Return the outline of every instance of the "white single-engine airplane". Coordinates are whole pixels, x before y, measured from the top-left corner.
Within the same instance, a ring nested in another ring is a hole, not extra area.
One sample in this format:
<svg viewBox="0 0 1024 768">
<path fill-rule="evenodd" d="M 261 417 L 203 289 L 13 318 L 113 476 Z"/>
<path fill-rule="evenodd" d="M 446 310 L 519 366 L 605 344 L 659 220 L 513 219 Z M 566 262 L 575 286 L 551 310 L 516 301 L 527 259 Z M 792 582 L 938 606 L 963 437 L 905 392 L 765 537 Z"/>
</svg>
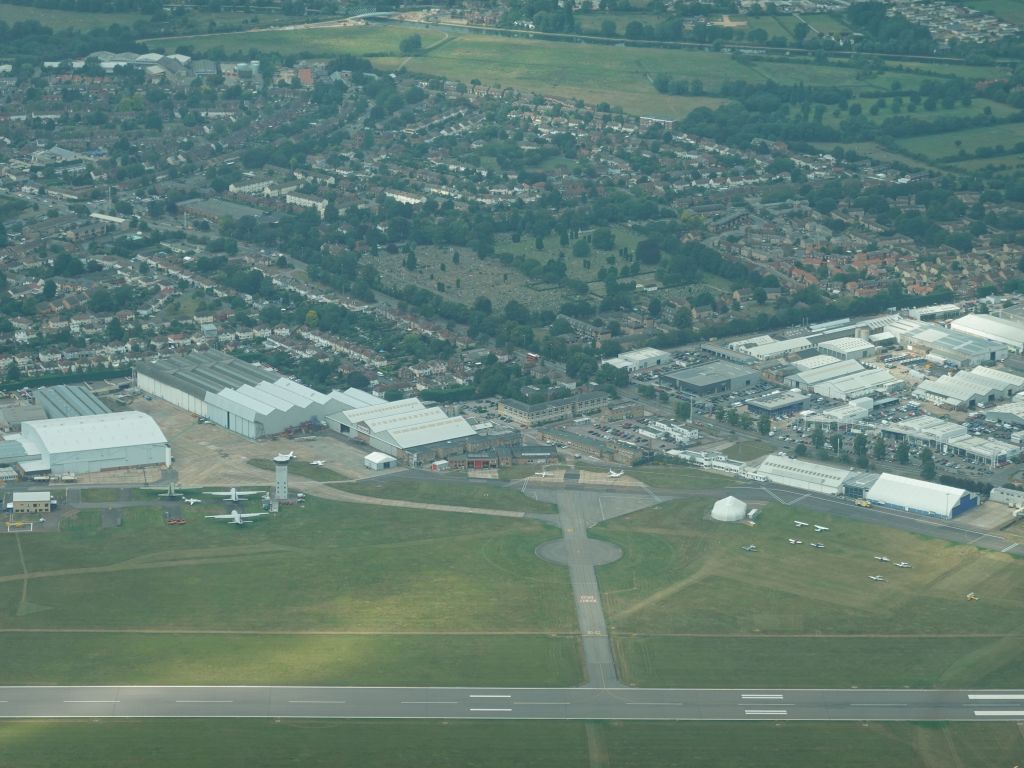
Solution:
<svg viewBox="0 0 1024 768">
<path fill-rule="evenodd" d="M 323 460 L 317 459 L 319 460 L 315 460 L 308 462 L 312 466 L 319 466 L 317 467 L 323 466 L 326 462 L 327 461 Z"/>
<path fill-rule="evenodd" d="M 827 527 L 815 524 L 813 527 L 814 527 L 815 532 L 825 532 L 831 530 Z"/>
<path fill-rule="evenodd" d="M 617 472 L 609 468 L 608 473 L 609 478 L 618 478 L 623 476 L 625 470 Z"/>
<path fill-rule="evenodd" d="M 795 545 L 804 543 L 801 540 L 792 538 L 787 539 L 791 545 Z"/>
<path fill-rule="evenodd" d="M 190 506 L 192 506 L 196 504 L 201 503 L 201 499 L 193 498 L 184 498 L 182 501 Z"/>
<path fill-rule="evenodd" d="M 274 457 L 274 461 L 282 462 L 291 460 L 296 457 L 294 450 L 286 454 L 280 453 Z"/>
<path fill-rule="evenodd" d="M 535 472 L 534 475 L 543 478 L 549 477 L 549 473 L 545 470 L 544 470 L 540 472 Z"/>
<path fill-rule="evenodd" d="M 890 558 L 886 556 L 874 556 L 874 559 L 878 560 L 882 562 L 890 562 Z"/>
<path fill-rule="evenodd" d="M 749 552 L 756 552 L 757 548 L 755 544 L 751 544 L 742 547 L 743 550 Z"/>
<path fill-rule="evenodd" d="M 232 524 L 243 525 L 248 523 L 256 522 L 250 518 L 254 518 L 270 514 L 266 512 L 246 513 L 240 513 L 236 510 L 232 510 L 230 514 L 216 515 L 207 515 L 207 519 L 227 520 Z"/>
<path fill-rule="evenodd" d="M 797 520 L 793 521 L 796 527 L 804 527 L 809 526 L 809 523 Z"/>
<path fill-rule="evenodd" d="M 887 580 L 883 576 L 879 575 L 875 575 L 873 576 L 869 576 L 869 578 L 873 581 L 879 582 L 883 582 Z"/>
<path fill-rule="evenodd" d="M 911 564 L 905 561 L 900 561 L 902 562 L 895 563 L 895 566 L 899 568 L 912 568 Z"/>
<path fill-rule="evenodd" d="M 205 494 L 224 498 L 225 501 L 236 502 L 241 502 L 246 501 L 248 496 L 265 493 L 262 491 L 240 491 L 232 487 L 229 491 L 223 492 L 205 492 Z"/>
</svg>

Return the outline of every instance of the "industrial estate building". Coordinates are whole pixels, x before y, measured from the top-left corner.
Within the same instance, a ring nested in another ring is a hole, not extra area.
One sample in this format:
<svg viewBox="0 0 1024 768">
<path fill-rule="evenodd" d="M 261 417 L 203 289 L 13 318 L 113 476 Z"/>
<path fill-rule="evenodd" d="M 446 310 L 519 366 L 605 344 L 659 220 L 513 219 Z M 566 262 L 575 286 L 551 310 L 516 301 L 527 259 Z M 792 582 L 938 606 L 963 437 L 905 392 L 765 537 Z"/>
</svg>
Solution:
<svg viewBox="0 0 1024 768">
<path fill-rule="evenodd" d="M 502 399 L 498 404 L 498 414 L 522 426 L 527 427 L 579 417 L 599 412 L 608 406 L 611 397 L 606 393 L 602 391 L 583 393 L 554 400 L 531 404 L 512 399 Z"/>
<path fill-rule="evenodd" d="M 1018 354 L 1024 351 L 1024 324 L 1015 321 L 986 314 L 968 314 L 950 322 L 950 328 L 969 335 L 995 342 L 1004 344 Z"/>
<path fill-rule="evenodd" d="M 650 347 L 646 347 L 624 352 L 613 358 L 604 360 L 603 363 L 616 368 L 625 369 L 630 372 L 663 365 L 671 361 L 672 357 L 670 353 Z"/>
<path fill-rule="evenodd" d="M 748 366 L 722 360 L 695 366 L 664 375 L 662 379 L 663 383 L 679 390 L 701 395 L 708 395 L 720 393 L 741 391 L 750 387 L 760 380 L 760 374 L 752 368 Z"/>
</svg>

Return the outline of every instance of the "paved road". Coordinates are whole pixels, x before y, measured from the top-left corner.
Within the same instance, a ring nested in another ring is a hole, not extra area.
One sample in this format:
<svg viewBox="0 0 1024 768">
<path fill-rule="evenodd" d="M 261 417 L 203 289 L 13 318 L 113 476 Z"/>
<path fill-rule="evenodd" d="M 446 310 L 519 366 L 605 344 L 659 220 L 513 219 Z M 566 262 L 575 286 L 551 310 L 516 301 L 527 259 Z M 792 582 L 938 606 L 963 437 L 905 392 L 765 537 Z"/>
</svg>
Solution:
<svg viewBox="0 0 1024 768">
<path fill-rule="evenodd" d="M 462 688 L 215 686 L 209 687 L 144 686 L 59 686 L 51 687 L 0 687 L 0 718 L 234 717 L 305 718 L 550 719 L 650 720 L 773 720 L 990 721 L 1024 719 L 1024 691 L 865 690 L 837 689 L 811 690 L 776 689 L 480 688 Z"/>
</svg>

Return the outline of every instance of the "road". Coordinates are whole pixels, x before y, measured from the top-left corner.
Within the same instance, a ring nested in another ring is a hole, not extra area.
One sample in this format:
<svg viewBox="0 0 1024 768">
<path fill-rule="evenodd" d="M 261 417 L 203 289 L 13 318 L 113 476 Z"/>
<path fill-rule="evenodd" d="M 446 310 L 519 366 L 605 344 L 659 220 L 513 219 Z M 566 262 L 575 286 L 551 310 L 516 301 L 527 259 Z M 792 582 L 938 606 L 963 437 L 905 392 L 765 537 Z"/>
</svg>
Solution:
<svg viewBox="0 0 1024 768">
<path fill-rule="evenodd" d="M 843 689 L 707 689 L 384 687 L 230 686 L 54 686 L 50 687 L 0 687 L 0 718 L 248 718 L 512 719 L 661 720 L 962 721 L 986 722 L 1024 719 L 1024 691 L 875 690 Z"/>
</svg>

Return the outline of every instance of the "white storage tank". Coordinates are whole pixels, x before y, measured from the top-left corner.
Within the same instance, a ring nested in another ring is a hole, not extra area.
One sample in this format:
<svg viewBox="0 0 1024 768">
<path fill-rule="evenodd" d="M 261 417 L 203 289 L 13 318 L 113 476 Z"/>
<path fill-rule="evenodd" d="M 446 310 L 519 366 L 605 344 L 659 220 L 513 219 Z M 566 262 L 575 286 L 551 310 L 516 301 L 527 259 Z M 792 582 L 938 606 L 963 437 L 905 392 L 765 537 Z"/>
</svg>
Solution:
<svg viewBox="0 0 1024 768">
<path fill-rule="evenodd" d="M 744 520 L 747 512 L 747 503 L 732 496 L 729 496 L 716 502 L 712 508 L 711 517 L 715 520 L 726 522 L 735 522 Z"/>
</svg>

